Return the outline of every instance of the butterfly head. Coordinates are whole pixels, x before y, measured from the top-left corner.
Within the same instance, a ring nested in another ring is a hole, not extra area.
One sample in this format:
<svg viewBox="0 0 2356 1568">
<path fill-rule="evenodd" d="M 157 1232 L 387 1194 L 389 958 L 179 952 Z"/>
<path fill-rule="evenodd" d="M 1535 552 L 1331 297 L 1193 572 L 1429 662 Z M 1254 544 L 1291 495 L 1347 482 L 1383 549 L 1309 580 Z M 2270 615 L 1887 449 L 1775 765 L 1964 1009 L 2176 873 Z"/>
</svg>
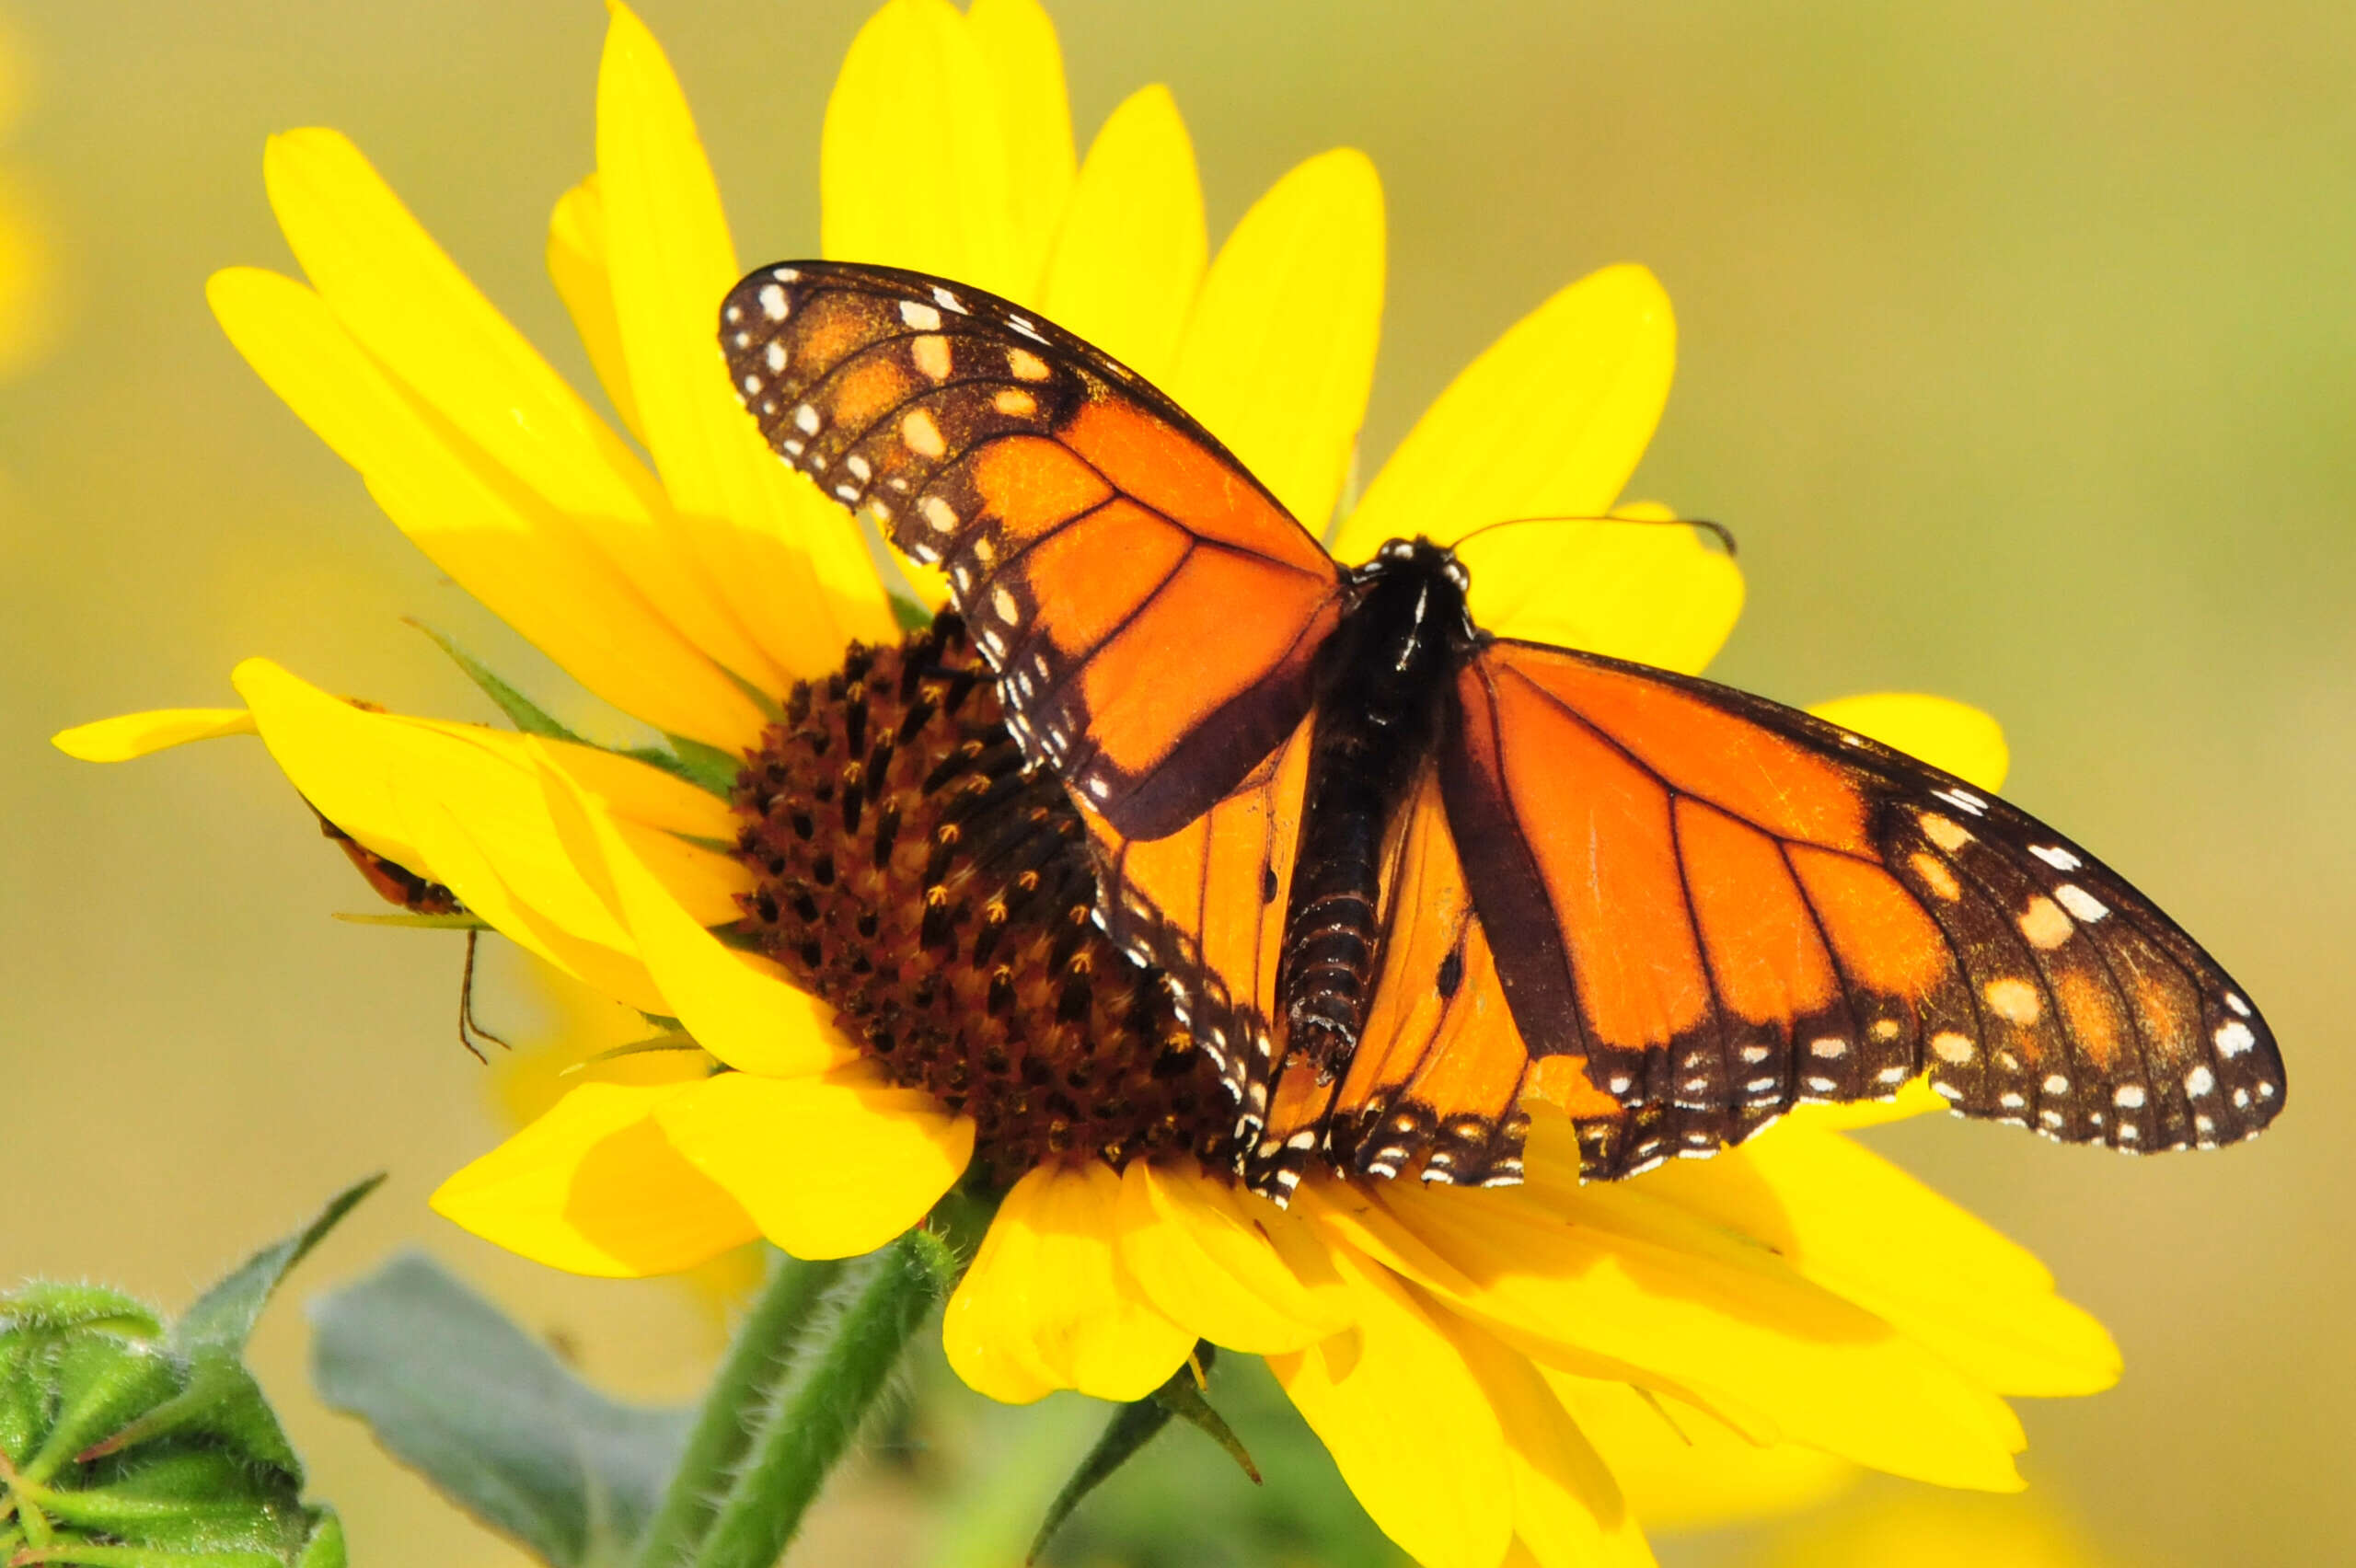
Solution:
<svg viewBox="0 0 2356 1568">
<path fill-rule="evenodd" d="M 1468 644 L 1479 636 L 1470 618 L 1468 601 L 1471 575 L 1451 549 L 1420 536 L 1388 540 L 1370 559 L 1349 572 L 1359 606 L 1388 605 L 1391 613 L 1369 618 L 1427 628 L 1450 642 Z"/>
</svg>

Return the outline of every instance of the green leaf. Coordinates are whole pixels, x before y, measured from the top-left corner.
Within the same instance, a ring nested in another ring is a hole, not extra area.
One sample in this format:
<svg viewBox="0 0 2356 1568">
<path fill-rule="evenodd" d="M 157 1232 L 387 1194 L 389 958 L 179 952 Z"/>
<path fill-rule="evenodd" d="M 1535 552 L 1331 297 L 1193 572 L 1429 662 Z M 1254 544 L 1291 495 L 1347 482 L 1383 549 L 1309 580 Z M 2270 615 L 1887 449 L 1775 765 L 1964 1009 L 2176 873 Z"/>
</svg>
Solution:
<svg viewBox="0 0 2356 1568">
<path fill-rule="evenodd" d="M 283 1278 L 347 1213 L 386 1180 L 382 1172 L 356 1183 L 338 1194 L 302 1229 L 258 1252 L 200 1297 L 173 1326 L 173 1343 L 185 1355 L 206 1345 L 240 1354 L 261 1310 Z"/>
<path fill-rule="evenodd" d="M 1147 1399 L 1120 1408 L 1097 1442 L 1052 1502 L 1026 1553 L 1025 1563 L 1035 1562 L 1052 1538 L 1081 1501 L 1138 1452 L 1167 1425 L 1172 1415 L 1182 1416 L 1217 1440 L 1255 1485 L 1262 1483 L 1261 1474 L 1239 1438 L 1205 1398 L 1196 1378 L 1207 1374 L 1217 1352 L 1208 1342 L 1198 1342 L 1195 1357 Z"/>
<path fill-rule="evenodd" d="M 1207 1341 L 1199 1341 L 1195 1367 L 1183 1368 L 1150 1397 L 1157 1405 L 1188 1421 L 1218 1443 L 1256 1487 L 1264 1479 L 1247 1449 L 1222 1416 L 1210 1405 L 1196 1377 L 1207 1377 L 1214 1361 L 1215 1348 Z"/>
<path fill-rule="evenodd" d="M 579 1380 L 534 1338 L 424 1256 L 410 1252 L 314 1305 L 313 1381 L 323 1401 L 366 1421 L 379 1442 L 465 1508 L 558 1568 L 619 1562 L 660 1499 L 687 1437 L 689 1412 L 628 1405 L 610 1399 Z"/>
<path fill-rule="evenodd" d="M 478 686 L 513 723 L 523 732 L 584 744 L 588 744 L 441 632 L 412 617 L 406 617 L 409 624 L 428 637 Z"/>
</svg>

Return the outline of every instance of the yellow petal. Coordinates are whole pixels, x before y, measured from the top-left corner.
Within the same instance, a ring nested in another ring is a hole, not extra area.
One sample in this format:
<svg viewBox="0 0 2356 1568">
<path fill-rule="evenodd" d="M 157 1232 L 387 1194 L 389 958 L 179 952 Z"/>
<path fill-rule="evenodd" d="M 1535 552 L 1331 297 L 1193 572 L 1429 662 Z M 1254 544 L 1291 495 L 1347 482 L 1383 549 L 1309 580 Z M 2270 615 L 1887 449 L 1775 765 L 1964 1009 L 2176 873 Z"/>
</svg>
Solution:
<svg viewBox="0 0 2356 1568">
<path fill-rule="evenodd" d="M 759 1235 L 751 1218 L 729 1193 L 673 1150 L 652 1113 L 683 1090 L 676 1085 L 641 1087 L 593 1083 L 576 1089 L 538 1121 L 449 1178 L 429 1200 L 436 1212 L 469 1231 L 533 1261 L 575 1273 L 622 1277 L 674 1273 L 695 1265 Z"/>
<path fill-rule="evenodd" d="M 1260 1225 L 1288 1223 L 1279 1210 L 1239 1193 L 1230 1182 L 1207 1177 L 1189 1163 L 1165 1170 L 1137 1159 L 1123 1172 L 1120 1194 L 1120 1259 L 1155 1306 L 1197 1336 L 1230 1349 L 1259 1355 L 1300 1350 L 1347 1326 L 1291 1272 Z"/>
<path fill-rule="evenodd" d="M 741 275 L 714 180 L 680 86 L 655 39 L 629 9 L 614 0 L 598 87 L 597 153 L 608 267 L 629 381 L 686 548 L 764 656 L 763 666 L 730 665 L 775 697 L 783 697 L 788 677 L 805 678 L 836 667 L 849 640 L 896 639 L 889 604 L 852 521 L 774 456 L 728 384 L 716 335 L 718 304 Z"/>
<path fill-rule="evenodd" d="M 771 962 L 723 946 L 648 865 L 646 836 L 632 833 L 572 780 L 561 755 L 548 747 L 542 779 L 554 832 L 567 844 L 574 862 L 623 926 L 665 1004 L 659 1010 L 677 1018 L 698 1043 L 727 1064 L 749 1073 L 795 1077 L 817 1073 L 849 1060 L 856 1054 L 833 1026 L 833 1009 L 789 983 Z"/>
<path fill-rule="evenodd" d="M 1434 1320 L 1457 1348 L 1478 1381 L 1502 1429 L 1512 1486 L 1515 1535 L 1532 1562 L 1543 1568 L 1589 1568 L 1593 1563 L 1647 1568 L 1655 1562 L 1642 1530 L 1609 1469 L 1532 1363 L 1461 1318 L 1442 1312 Z"/>
<path fill-rule="evenodd" d="M 1925 1114 L 1949 1112 L 1951 1104 L 1930 1088 L 1927 1073 L 1902 1085 L 1890 1101 L 1862 1101 L 1846 1103 L 1810 1104 L 1794 1107 L 1776 1126 L 1761 1136 L 1778 1136 L 1786 1125 L 1821 1131 L 1837 1131 L 1885 1124 Z"/>
<path fill-rule="evenodd" d="M 1207 243 L 1202 196 L 1192 144 L 1168 87 L 1154 84 L 1133 94 L 1110 115 L 1090 147 L 1048 266 L 1040 303 L 1044 314 L 1159 385 L 1167 382 L 1205 270 Z"/>
<path fill-rule="evenodd" d="M 669 1009 L 637 957 L 635 940 L 583 876 L 581 862 L 549 813 L 537 756 L 583 754 L 589 750 L 507 732 L 369 712 L 324 694 L 267 661 L 248 660 L 233 672 L 275 760 L 304 797 L 367 848 L 449 886 L 468 907 L 511 939 L 620 1001 L 659 1013 Z M 745 873 L 728 858 L 676 839 L 676 893 L 709 918 L 730 918 Z M 591 763 L 618 795 L 677 804 L 655 786 L 626 790 L 618 767 Z"/>
<path fill-rule="evenodd" d="M 626 755 L 595 747 L 541 739 L 535 744 L 517 738 L 516 746 L 559 763 L 566 776 L 598 801 L 620 821 L 686 837 L 725 843 L 733 842 L 743 824 L 730 803 L 671 773 Z"/>
<path fill-rule="evenodd" d="M 1542 1367 L 1540 1374 L 1606 1461 L 1635 1516 L 1655 1530 L 1701 1528 L 1798 1511 L 1839 1493 L 1861 1474 L 1855 1466 L 1819 1450 L 1790 1443 L 1755 1444 L 1702 1410 L 1669 1395 L 1642 1393 L 1625 1384 L 1592 1380 Z"/>
<path fill-rule="evenodd" d="M 1425 1568 L 1496 1568 L 1512 1534 L 1514 1506 L 1505 1438 L 1486 1393 L 1450 1339 L 1401 1282 L 1345 1247 L 1334 1247 L 1332 1260 L 1351 1291 L 1357 1327 L 1303 1352 L 1268 1358 L 1271 1372 L 1329 1451 L 1345 1480 L 1375 1523 Z"/>
<path fill-rule="evenodd" d="M 683 552 L 660 487 L 638 459 L 456 268 L 352 144 L 334 131 L 303 130 L 271 138 L 264 164 L 271 202 L 294 250 L 330 310 L 371 356 L 447 426 L 446 438 L 472 459 L 566 515 L 576 532 L 659 611 L 711 658 L 748 679 L 777 684 L 759 653 Z"/>
<path fill-rule="evenodd" d="M 1702 671 L 1730 636 L 1744 603 L 1744 581 L 1734 559 L 1690 527 L 1659 525 L 1675 516 L 1667 507 L 1638 502 L 1615 513 L 1641 522 L 1542 522 L 1495 529 L 1461 545 L 1461 557 L 1472 578 L 1471 605 L 1475 622 L 1502 636 L 1584 650 L 1689 674 Z"/>
<path fill-rule="evenodd" d="M 965 17 L 966 30 L 976 46 L 996 89 L 1007 156 L 1012 270 L 1024 280 L 1024 298 L 1038 299 L 1037 283 L 1073 189 L 1076 159 L 1062 58 L 1053 22 L 1035 0 L 975 0 Z"/>
<path fill-rule="evenodd" d="M 584 923 L 575 904 L 581 888 L 562 882 L 544 866 L 519 865 L 518 847 L 537 859 L 547 831 L 520 841 L 513 832 L 486 832 L 476 802 L 436 788 L 402 793 L 397 803 L 405 836 L 417 846 L 415 866 L 456 891 L 470 911 L 514 941 L 603 995 L 646 1013 L 663 1013 L 664 1001 L 636 954 L 605 941 L 584 937 L 572 928 Z M 557 902 L 557 913 L 543 905 Z"/>
<path fill-rule="evenodd" d="M 724 746 L 741 745 L 759 735 L 765 717 L 739 686 L 644 598 L 631 577 L 592 544 L 568 515 L 514 478 L 387 375 L 311 291 L 276 274 L 237 268 L 213 276 L 207 298 L 234 344 L 278 395 L 363 477 L 389 516 L 441 569 L 601 697 L 664 730 Z"/>
<path fill-rule="evenodd" d="M 594 173 L 561 196 L 552 213 L 545 261 L 601 383 L 626 427 L 643 443 L 644 429 L 629 383 L 606 257 L 606 219 L 597 178 Z"/>
<path fill-rule="evenodd" d="M 2118 1347 L 2098 1321 L 2055 1293 L 2052 1275 L 2034 1255 L 1877 1154 L 1837 1134 L 1781 1129 L 1720 1159 L 1664 1169 L 1648 1186 L 1670 1202 L 1772 1248 L 1801 1274 L 1859 1304 L 1997 1392 L 2020 1395 L 2083 1395 L 2111 1387 L 2121 1370 Z"/>
<path fill-rule="evenodd" d="M 1812 1516 L 1780 1533 L 1770 1551 L 1752 1560 L 1761 1568 L 2102 1568 L 2124 1560 L 2099 1551 L 2082 1531 L 2054 1511 L 2029 1499 L 1992 1499 L 1911 1490 L 1863 1495 L 1842 1506 Z"/>
<path fill-rule="evenodd" d="M 1247 212 L 1210 265 L 1165 389 L 1216 436 L 1313 533 L 1322 533 L 1339 496 L 1370 390 L 1384 289 L 1384 212 L 1380 185 L 1370 160 L 1355 149 L 1338 149 L 1310 159 L 1289 172 Z"/>
<path fill-rule="evenodd" d="M 1811 714 L 1878 741 L 1991 791 L 2000 790 L 2009 768 L 2009 750 L 2000 723 L 1985 711 L 1946 698 L 1917 693 L 1881 693 L 1850 697 L 1809 705 Z"/>
<path fill-rule="evenodd" d="M 735 1197 L 774 1244 L 798 1258 L 828 1259 L 862 1254 L 886 1243 L 919 1221 L 964 1171 L 972 1153 L 975 1127 L 970 1118 L 951 1115 L 922 1090 L 893 1088 L 872 1064 L 858 1063 L 815 1078 L 776 1078 L 739 1072 L 718 1075 L 662 1103 L 653 1113 L 672 1144 L 691 1164 Z"/>
<path fill-rule="evenodd" d="M 829 258 L 907 267 L 974 284 L 1022 303 L 1031 303 L 1038 274 L 1025 271 L 1010 185 L 1012 164 L 999 85 L 975 32 L 948 0 L 889 0 L 855 36 L 827 104 L 821 146 L 822 249 Z"/>
<path fill-rule="evenodd" d="M 1609 511 L 1635 468 L 1665 405 L 1674 364 L 1675 331 L 1669 299 L 1649 271 L 1621 264 L 1600 271 L 1565 288 L 1516 325 L 1464 370 L 1417 422 L 1376 478 L 1334 541 L 1337 557 L 1350 562 L 1366 559 L 1387 538 L 1426 534 L 1446 544 L 1483 524 L 1536 514 L 1595 515 Z"/>
<path fill-rule="evenodd" d="M 251 713 L 247 709 L 187 709 L 144 711 L 95 721 L 61 731 L 52 737 L 52 744 L 71 757 L 92 762 L 127 761 L 192 741 L 258 732 Z"/>
<path fill-rule="evenodd" d="M 1509 1191 L 1388 1192 L 1346 1202 L 1315 1194 L 1314 1216 L 1343 1239 L 1396 1248 L 1399 1232 L 1448 1262 L 1457 1275 L 1430 1282 L 1448 1303 L 1515 1337 L 1519 1347 L 1586 1374 L 1599 1356 L 1764 1415 L 1786 1435 L 1900 1475 L 1953 1485 L 2010 1491 L 2021 1485 L 2010 1456 L 2023 1445 L 2017 1422 L 2000 1400 L 1864 1309 L 1806 1280 L 1763 1247 L 1741 1241 L 1647 1197 L 1640 1182 L 1576 1186 L 1575 1175 L 1548 1180 L 1533 1161 L 1530 1184 Z"/>
<path fill-rule="evenodd" d="M 1079 1170 L 1043 1166 L 1026 1174 L 1010 1190 L 945 1313 L 942 1336 L 949 1362 L 969 1388 L 1007 1403 L 1029 1403 L 1062 1388 L 1103 1399 L 1126 1401 L 1145 1398 L 1184 1364 L 1197 1336 L 1156 1309 L 1117 1255 L 1122 1180 L 1093 1159 Z"/>
</svg>

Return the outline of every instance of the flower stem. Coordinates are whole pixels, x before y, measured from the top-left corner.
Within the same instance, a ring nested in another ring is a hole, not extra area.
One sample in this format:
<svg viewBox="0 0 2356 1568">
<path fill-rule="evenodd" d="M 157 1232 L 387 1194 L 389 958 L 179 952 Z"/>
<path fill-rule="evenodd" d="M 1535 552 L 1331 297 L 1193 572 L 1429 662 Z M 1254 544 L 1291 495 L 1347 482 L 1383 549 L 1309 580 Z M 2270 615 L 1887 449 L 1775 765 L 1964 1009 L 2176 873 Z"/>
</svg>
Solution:
<svg viewBox="0 0 2356 1568">
<path fill-rule="evenodd" d="M 791 1539 L 803 1514 L 888 1382 L 906 1344 L 955 1275 L 954 1254 L 940 1237 L 920 1227 L 850 1268 L 840 1314 L 826 1335 L 799 1356 L 693 1560 L 696 1568 L 772 1568 Z"/>
<path fill-rule="evenodd" d="M 818 1299 L 844 1271 L 843 1262 L 798 1261 L 779 1252 L 773 1256 L 769 1277 L 741 1326 L 705 1397 L 699 1418 L 660 1508 L 641 1537 L 635 1560 L 640 1568 L 677 1568 L 701 1539 L 779 1386 L 785 1380 L 797 1345 L 814 1320 Z"/>
</svg>

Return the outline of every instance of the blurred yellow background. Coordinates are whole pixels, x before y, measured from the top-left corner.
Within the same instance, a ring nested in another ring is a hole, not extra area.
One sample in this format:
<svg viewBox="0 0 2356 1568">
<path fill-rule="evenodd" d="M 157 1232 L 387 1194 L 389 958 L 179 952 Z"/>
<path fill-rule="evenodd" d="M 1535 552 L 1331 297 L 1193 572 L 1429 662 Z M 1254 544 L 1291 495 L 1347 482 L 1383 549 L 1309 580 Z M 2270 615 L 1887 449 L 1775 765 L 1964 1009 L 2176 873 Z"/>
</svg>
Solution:
<svg viewBox="0 0 2356 1568">
<path fill-rule="evenodd" d="M 2339 1561 L 2356 1540 L 2356 1373 L 2350 1322 L 2356 833 L 2356 7 L 2304 0 L 1751 6 L 1736 0 L 1282 4 L 1057 3 L 1080 140 L 1135 86 L 1169 81 L 1197 140 L 1215 236 L 1286 167 L 1335 143 L 1372 153 L 1392 202 L 1392 288 L 1367 455 L 1378 459 L 1458 365 L 1564 280 L 1623 258 L 1654 266 L 1679 306 L 1680 385 L 1635 491 L 1733 525 L 1751 590 L 1747 617 L 1714 674 L 1793 702 L 1880 686 L 1936 690 L 1993 710 L 2014 742 L 2013 798 L 2098 849 L 2208 942 L 2269 1011 L 2293 1074 L 2290 1114 L 2258 1146 L 2137 1162 L 1946 1120 L 1877 1135 L 1914 1169 L 2040 1252 L 2122 1341 L 2129 1370 L 2111 1395 L 2027 1410 L 2030 1478 L 2108 1560 L 2154 1565 Z M 226 702 L 232 662 L 267 652 L 328 686 L 421 711 L 481 715 L 480 698 L 399 617 L 417 614 L 536 680 L 542 669 L 435 575 L 229 349 L 202 306 L 205 274 L 228 262 L 289 265 L 260 190 L 264 134 L 307 122 L 346 129 L 491 295 L 583 386 L 595 386 L 540 263 L 549 207 L 591 164 L 591 100 L 604 14 L 592 1 L 17 0 L 0 90 L 0 204 L 40 226 L 0 250 L 0 286 L 40 289 L 35 330 L 0 342 L 0 769 L 6 1180 L 0 1273 L 105 1276 L 172 1304 L 366 1170 L 394 1179 L 297 1276 L 296 1297 L 356 1274 L 416 1237 L 622 1390 L 684 1398 L 717 1343 L 708 1309 L 674 1286 L 561 1280 L 465 1239 L 423 1210 L 430 1186 L 496 1135 L 482 1074 L 454 1040 L 458 940 L 333 923 L 368 895 L 252 744 L 216 744 L 102 771 L 51 751 L 53 729 L 130 708 Z M 748 262 L 813 248 L 823 94 L 871 0 L 643 0 L 695 102 Z M 265 1322 L 260 1365 L 364 1562 L 514 1562 L 307 1397 L 302 1314 L 290 1300 Z M 937 1562 L 947 1550 L 884 1469 L 843 1486 L 795 1562 Z M 492 1026 L 525 1039 L 555 1027 L 516 962 L 496 955 L 482 1003 Z M 1669 1563 L 1817 1561 L 1773 1532 L 1662 1543 Z M 1086 1438 L 1078 1408 L 1036 1417 Z"/>
</svg>

